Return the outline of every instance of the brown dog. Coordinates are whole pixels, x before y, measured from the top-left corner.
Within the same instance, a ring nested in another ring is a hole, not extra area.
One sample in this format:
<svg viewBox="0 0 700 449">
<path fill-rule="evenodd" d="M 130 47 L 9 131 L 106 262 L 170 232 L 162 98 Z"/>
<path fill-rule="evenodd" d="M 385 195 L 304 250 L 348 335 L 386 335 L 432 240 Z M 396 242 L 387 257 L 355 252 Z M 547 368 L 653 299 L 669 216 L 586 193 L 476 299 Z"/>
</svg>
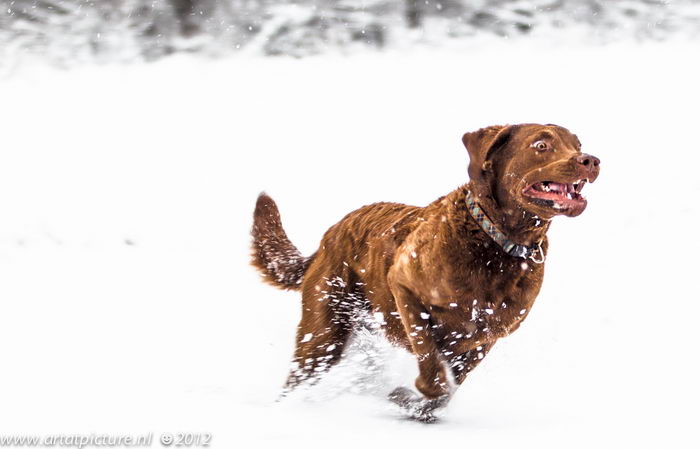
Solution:
<svg viewBox="0 0 700 449">
<path fill-rule="evenodd" d="M 470 182 L 423 208 L 393 203 L 376 203 L 352 212 L 327 231 L 316 254 L 304 258 L 286 237 L 275 202 L 263 193 L 257 200 L 253 230 L 253 263 L 271 284 L 285 289 L 302 289 L 302 318 L 298 327 L 295 359 L 298 367 L 291 372 L 285 386 L 289 390 L 306 380 L 314 380 L 339 361 L 353 329 L 367 317 L 382 313 L 382 326 L 388 339 L 415 354 L 420 372 L 415 384 L 423 397 L 399 387 L 389 396 L 418 420 L 434 421 L 433 410 L 445 405 L 456 388 L 481 361 L 498 339 L 516 330 L 530 310 L 542 284 L 549 222 L 555 215 L 578 216 L 588 204 L 580 194 L 585 182 L 593 182 L 599 174 L 599 159 L 581 152 L 579 139 L 562 126 L 527 124 L 508 126 L 492 126 L 462 136 L 470 158 L 468 170 Z"/>
</svg>

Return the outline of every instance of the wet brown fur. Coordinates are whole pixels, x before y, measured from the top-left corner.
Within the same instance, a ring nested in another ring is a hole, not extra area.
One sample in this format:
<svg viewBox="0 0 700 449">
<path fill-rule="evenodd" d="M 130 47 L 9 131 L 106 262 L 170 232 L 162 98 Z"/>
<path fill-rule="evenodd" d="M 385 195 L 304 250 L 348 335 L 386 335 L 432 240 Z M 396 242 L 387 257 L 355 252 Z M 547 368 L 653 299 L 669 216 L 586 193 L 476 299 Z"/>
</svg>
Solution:
<svg viewBox="0 0 700 449">
<path fill-rule="evenodd" d="M 258 269 L 263 275 L 263 280 L 269 284 L 284 289 L 297 290 L 301 288 L 303 276 L 314 256 L 304 258 L 296 247 L 291 243 L 283 229 L 279 212 L 275 202 L 268 196 L 263 193 L 259 196 L 254 215 L 254 223 L 251 233 L 253 238 L 252 265 Z"/>
<path fill-rule="evenodd" d="M 583 210 L 559 211 L 529 202 L 521 193 L 526 184 L 544 180 L 570 183 L 583 176 L 595 181 L 598 167 L 585 167 L 575 159 L 582 155 L 578 138 L 558 125 L 491 126 L 463 136 L 463 141 L 470 154 L 470 182 L 425 207 L 418 207 L 392 203 L 375 203 L 350 213 L 325 233 L 317 253 L 310 258 L 302 257 L 284 233 L 275 202 L 265 194 L 260 196 L 255 212 L 253 264 L 264 273 L 268 282 L 283 288 L 302 289 L 302 319 L 298 326 L 295 359 L 299 366 L 288 377 L 287 388 L 291 389 L 303 381 L 314 379 L 338 362 L 359 317 L 381 313 L 385 322 L 382 327 L 389 340 L 405 348 L 416 356 L 419 368 L 416 386 L 423 396 L 412 401 L 425 408 L 428 417 L 432 408 L 444 405 L 454 390 L 481 361 L 496 341 L 517 329 L 530 311 L 542 284 L 545 265 L 507 255 L 477 224 L 465 206 L 465 190 L 470 189 L 488 215 L 511 240 L 526 245 L 541 244 L 545 254 L 548 248 L 546 234 L 552 217 L 559 214 L 575 216 Z M 531 151 L 532 139 L 548 139 L 553 151 L 549 154 Z"/>
</svg>

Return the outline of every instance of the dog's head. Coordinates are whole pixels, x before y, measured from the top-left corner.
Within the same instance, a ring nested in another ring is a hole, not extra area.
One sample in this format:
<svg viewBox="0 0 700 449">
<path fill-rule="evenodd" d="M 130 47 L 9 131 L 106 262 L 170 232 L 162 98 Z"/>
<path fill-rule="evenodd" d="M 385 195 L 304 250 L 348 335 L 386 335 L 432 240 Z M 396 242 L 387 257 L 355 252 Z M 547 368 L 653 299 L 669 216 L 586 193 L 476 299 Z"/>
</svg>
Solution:
<svg viewBox="0 0 700 449">
<path fill-rule="evenodd" d="M 463 140 L 470 157 L 468 172 L 473 185 L 478 189 L 477 195 L 491 195 L 501 208 L 514 213 L 523 209 L 535 215 L 548 219 L 556 215 L 577 216 L 586 208 L 587 201 L 580 193 L 586 183 L 595 181 L 599 173 L 599 159 L 581 152 L 581 144 L 577 137 L 566 129 L 555 125 L 522 124 L 516 125 L 487 127 L 464 135 Z"/>
</svg>

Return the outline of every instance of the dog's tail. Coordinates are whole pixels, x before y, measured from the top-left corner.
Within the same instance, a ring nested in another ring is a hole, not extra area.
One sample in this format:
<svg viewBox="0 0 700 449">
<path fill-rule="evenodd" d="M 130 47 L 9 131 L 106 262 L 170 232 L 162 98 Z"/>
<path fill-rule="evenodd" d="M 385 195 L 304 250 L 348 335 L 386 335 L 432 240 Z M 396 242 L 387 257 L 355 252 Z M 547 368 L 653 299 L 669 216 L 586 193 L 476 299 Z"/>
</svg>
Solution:
<svg viewBox="0 0 700 449">
<path fill-rule="evenodd" d="M 252 265 L 261 272 L 266 282 L 279 288 L 296 290 L 300 288 L 304 274 L 314 257 L 303 257 L 296 247 L 289 240 L 282 226 L 280 215 L 276 203 L 266 193 L 261 193 L 258 197 L 254 214 L 254 222 L 251 233 L 253 238 L 252 247 Z"/>
</svg>

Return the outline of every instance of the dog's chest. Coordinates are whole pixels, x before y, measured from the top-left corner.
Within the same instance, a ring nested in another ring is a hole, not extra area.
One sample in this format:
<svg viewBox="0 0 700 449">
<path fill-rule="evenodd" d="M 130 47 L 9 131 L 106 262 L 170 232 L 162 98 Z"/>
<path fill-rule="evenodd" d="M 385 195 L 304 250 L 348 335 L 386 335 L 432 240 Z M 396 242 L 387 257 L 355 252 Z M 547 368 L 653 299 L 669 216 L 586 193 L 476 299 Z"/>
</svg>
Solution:
<svg viewBox="0 0 700 449">
<path fill-rule="evenodd" d="M 489 238 L 477 238 L 455 227 L 448 226 L 448 221 L 433 219 L 422 225 L 412 233 L 396 254 L 395 269 L 399 271 L 404 285 L 409 286 L 427 308 L 429 313 L 435 320 L 435 325 L 452 335 L 462 335 L 464 339 L 476 336 L 476 340 L 487 341 L 502 337 L 514 331 L 528 314 L 540 289 L 543 277 L 543 266 L 530 260 L 518 258 L 506 254 Z"/>
<path fill-rule="evenodd" d="M 465 332 L 480 341 L 488 341 L 506 336 L 515 330 L 530 311 L 541 286 L 543 274 L 542 266 L 529 261 L 494 258 L 491 262 L 487 262 L 481 267 L 472 267 L 467 273 L 454 273 L 448 287 L 433 296 L 432 304 L 445 311 L 442 315 L 443 326 L 451 332 Z"/>
<path fill-rule="evenodd" d="M 531 278 L 523 275 L 514 277 L 503 282 L 495 282 L 487 289 L 482 290 L 476 289 L 472 290 L 473 299 L 471 304 L 468 304 L 470 319 L 478 331 L 488 337 L 492 336 L 498 338 L 504 337 L 516 329 L 531 309 L 540 286 L 533 290 Z"/>
</svg>

